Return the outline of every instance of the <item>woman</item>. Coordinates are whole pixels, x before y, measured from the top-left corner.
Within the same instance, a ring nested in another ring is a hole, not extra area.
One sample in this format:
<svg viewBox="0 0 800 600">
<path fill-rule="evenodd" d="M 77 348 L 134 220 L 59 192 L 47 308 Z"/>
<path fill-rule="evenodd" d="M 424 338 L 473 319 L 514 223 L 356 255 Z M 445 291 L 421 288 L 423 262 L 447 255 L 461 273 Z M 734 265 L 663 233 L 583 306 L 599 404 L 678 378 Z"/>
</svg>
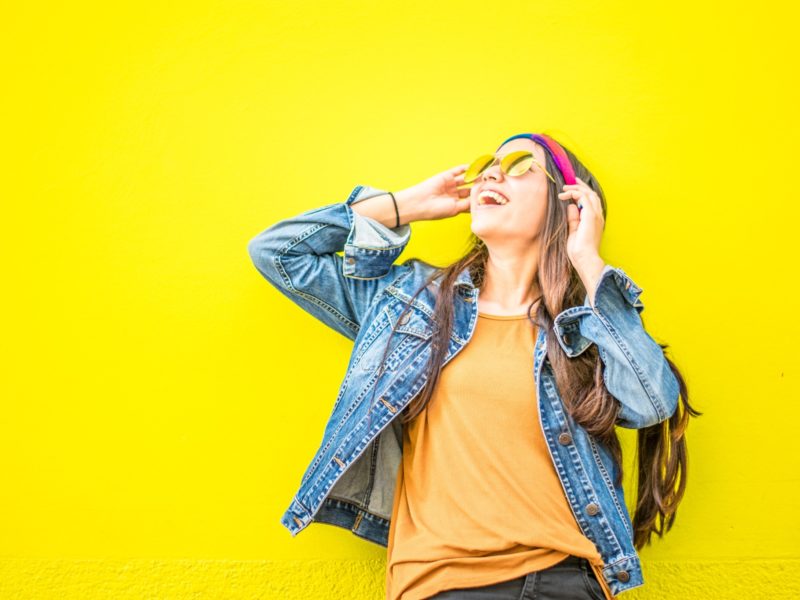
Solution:
<svg viewBox="0 0 800 600">
<path fill-rule="evenodd" d="M 320 446 L 281 522 L 295 535 L 311 522 L 334 524 L 387 548 L 387 599 L 608 598 L 644 583 L 637 550 L 671 527 L 686 485 L 686 427 L 689 416 L 700 415 L 689 406 L 683 376 L 642 326 L 640 289 L 623 270 L 606 265 L 598 253 L 606 213 L 601 187 L 578 159 L 549 135 L 521 133 L 506 140 L 495 153 L 448 170 L 395 194 L 359 185 L 345 202 L 327 205 L 273 225 L 250 241 L 249 252 L 260 273 L 294 302 L 356 343 Z M 463 258 L 442 269 L 415 258 L 394 265 L 410 236 L 409 222 L 450 217 L 470 211 L 473 245 Z M 614 426 L 638 429 L 638 496 L 633 521 L 629 517 L 622 488 L 621 448 Z"/>
</svg>

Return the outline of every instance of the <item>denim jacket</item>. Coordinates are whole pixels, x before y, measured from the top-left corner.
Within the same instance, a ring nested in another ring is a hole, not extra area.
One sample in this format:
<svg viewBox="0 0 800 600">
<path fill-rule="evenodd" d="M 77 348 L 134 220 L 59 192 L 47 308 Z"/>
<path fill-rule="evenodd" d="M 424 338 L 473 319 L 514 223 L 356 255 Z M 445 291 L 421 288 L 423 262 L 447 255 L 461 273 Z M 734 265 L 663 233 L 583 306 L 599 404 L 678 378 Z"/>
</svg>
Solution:
<svg viewBox="0 0 800 600">
<path fill-rule="evenodd" d="M 391 228 L 352 210 L 352 204 L 386 192 L 369 186 L 357 185 L 345 201 L 330 204 L 275 223 L 249 241 L 248 252 L 256 268 L 277 290 L 319 320 L 355 342 L 353 350 L 321 442 L 280 522 L 294 536 L 314 521 L 340 526 L 367 540 L 387 547 L 396 476 L 402 457 L 402 424 L 396 418 L 426 383 L 424 368 L 431 351 L 431 336 L 436 325 L 432 314 L 439 277 L 412 301 L 411 309 L 400 319 L 403 308 L 431 273 L 431 268 L 415 258 L 394 265 L 410 238 L 410 225 Z M 604 364 L 604 383 L 621 407 L 616 425 L 637 429 L 667 420 L 677 408 L 680 387 L 659 346 L 641 325 L 641 290 L 622 269 L 606 265 L 598 282 L 592 307 L 587 293 L 583 305 L 567 308 L 554 318 L 554 327 L 560 347 L 570 357 L 578 356 L 594 343 Z M 603 574 L 614 595 L 644 584 L 639 556 L 634 548 L 632 525 L 621 487 L 614 484 L 618 470 L 609 452 L 569 416 L 562 402 L 546 352 L 546 331 L 539 330 L 534 350 L 533 373 L 539 404 L 539 423 L 570 507 L 583 533 L 594 542 L 603 559 Z M 478 292 L 466 268 L 457 276 L 453 324 L 445 364 L 469 342 L 477 321 Z M 396 330 L 383 372 L 378 367 L 391 331 Z"/>
</svg>

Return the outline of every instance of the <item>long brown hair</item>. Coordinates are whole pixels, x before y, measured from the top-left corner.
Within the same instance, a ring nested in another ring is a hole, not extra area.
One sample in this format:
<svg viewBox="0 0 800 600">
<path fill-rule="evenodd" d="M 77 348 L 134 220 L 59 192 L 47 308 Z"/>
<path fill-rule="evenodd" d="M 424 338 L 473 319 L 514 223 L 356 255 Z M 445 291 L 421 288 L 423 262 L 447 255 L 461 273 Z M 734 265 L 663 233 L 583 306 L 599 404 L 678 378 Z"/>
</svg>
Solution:
<svg viewBox="0 0 800 600">
<path fill-rule="evenodd" d="M 541 253 L 535 282 L 543 293 L 528 306 L 528 314 L 533 323 L 546 332 L 547 356 L 566 410 L 587 432 L 608 449 L 618 466 L 617 485 L 621 485 L 623 476 L 622 451 L 615 427 L 620 405 L 603 384 L 604 365 L 594 344 L 578 356 L 570 358 L 561 349 L 553 329 L 553 318 L 567 308 L 583 304 L 586 291 L 566 252 L 568 233 L 566 203 L 557 197 L 565 181 L 549 153 L 545 152 L 547 170 L 555 177 L 556 183 L 548 180 L 548 201 L 546 219 L 540 236 Z M 690 407 L 686 383 L 677 366 L 665 353 L 665 358 L 679 383 L 680 399 L 677 410 L 666 421 L 638 430 L 637 460 L 638 466 L 637 497 L 633 519 L 635 548 L 641 549 L 650 542 L 653 532 L 661 537 L 671 529 L 686 487 L 688 453 L 685 433 L 690 417 L 703 414 Z M 399 416 L 404 427 L 430 403 L 445 360 L 453 321 L 455 288 L 453 284 L 460 273 L 467 267 L 476 287 L 483 287 L 488 248 L 473 232 L 470 237 L 470 247 L 465 255 L 448 266 L 438 267 L 418 258 L 408 259 L 423 262 L 434 269 L 433 273 L 415 293 L 412 302 L 432 281 L 439 280 L 433 319 L 436 326 L 431 338 L 431 356 L 426 366 L 427 380 L 425 385 Z M 568 148 L 561 144 L 571 161 L 577 175 L 600 196 L 604 218 L 608 216 L 605 197 L 599 182 Z M 391 342 L 390 338 L 381 363 L 381 373 Z M 664 351 L 668 344 L 659 344 Z M 412 306 L 408 301 L 405 311 Z"/>
</svg>

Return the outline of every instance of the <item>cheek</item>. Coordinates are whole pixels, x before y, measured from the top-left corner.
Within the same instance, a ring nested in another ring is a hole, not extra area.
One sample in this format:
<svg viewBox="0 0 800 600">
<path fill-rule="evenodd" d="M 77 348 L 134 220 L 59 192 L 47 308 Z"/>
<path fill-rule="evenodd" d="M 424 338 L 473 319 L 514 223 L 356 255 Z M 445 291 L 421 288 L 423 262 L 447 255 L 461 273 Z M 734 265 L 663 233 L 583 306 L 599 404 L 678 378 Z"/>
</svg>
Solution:
<svg viewBox="0 0 800 600">
<path fill-rule="evenodd" d="M 534 181 L 535 182 L 522 182 L 513 190 L 514 197 L 518 199 L 519 203 L 525 214 L 538 221 L 542 219 L 546 213 L 548 192 L 546 184 Z"/>
<path fill-rule="evenodd" d="M 515 219 L 518 225 L 518 229 L 530 232 L 536 231 L 540 231 L 543 226 L 547 213 L 547 198 L 545 193 L 540 196 L 534 197 L 529 197 L 519 203 L 517 208 L 520 210 L 515 211 Z"/>
</svg>

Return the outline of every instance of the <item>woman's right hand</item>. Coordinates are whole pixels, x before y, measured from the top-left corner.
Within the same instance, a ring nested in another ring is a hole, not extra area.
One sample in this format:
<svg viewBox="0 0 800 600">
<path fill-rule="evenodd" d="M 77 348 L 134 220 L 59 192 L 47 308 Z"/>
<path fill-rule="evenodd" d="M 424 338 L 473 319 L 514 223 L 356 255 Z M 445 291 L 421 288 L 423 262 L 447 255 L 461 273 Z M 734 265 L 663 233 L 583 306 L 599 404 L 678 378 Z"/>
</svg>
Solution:
<svg viewBox="0 0 800 600">
<path fill-rule="evenodd" d="M 415 185 L 394 193 L 398 203 L 405 202 L 414 207 L 413 213 L 419 215 L 416 220 L 434 220 L 452 217 L 463 212 L 470 212 L 470 187 L 458 188 L 464 185 L 464 174 L 468 166 L 467 164 L 462 164 L 437 174 Z"/>
</svg>

